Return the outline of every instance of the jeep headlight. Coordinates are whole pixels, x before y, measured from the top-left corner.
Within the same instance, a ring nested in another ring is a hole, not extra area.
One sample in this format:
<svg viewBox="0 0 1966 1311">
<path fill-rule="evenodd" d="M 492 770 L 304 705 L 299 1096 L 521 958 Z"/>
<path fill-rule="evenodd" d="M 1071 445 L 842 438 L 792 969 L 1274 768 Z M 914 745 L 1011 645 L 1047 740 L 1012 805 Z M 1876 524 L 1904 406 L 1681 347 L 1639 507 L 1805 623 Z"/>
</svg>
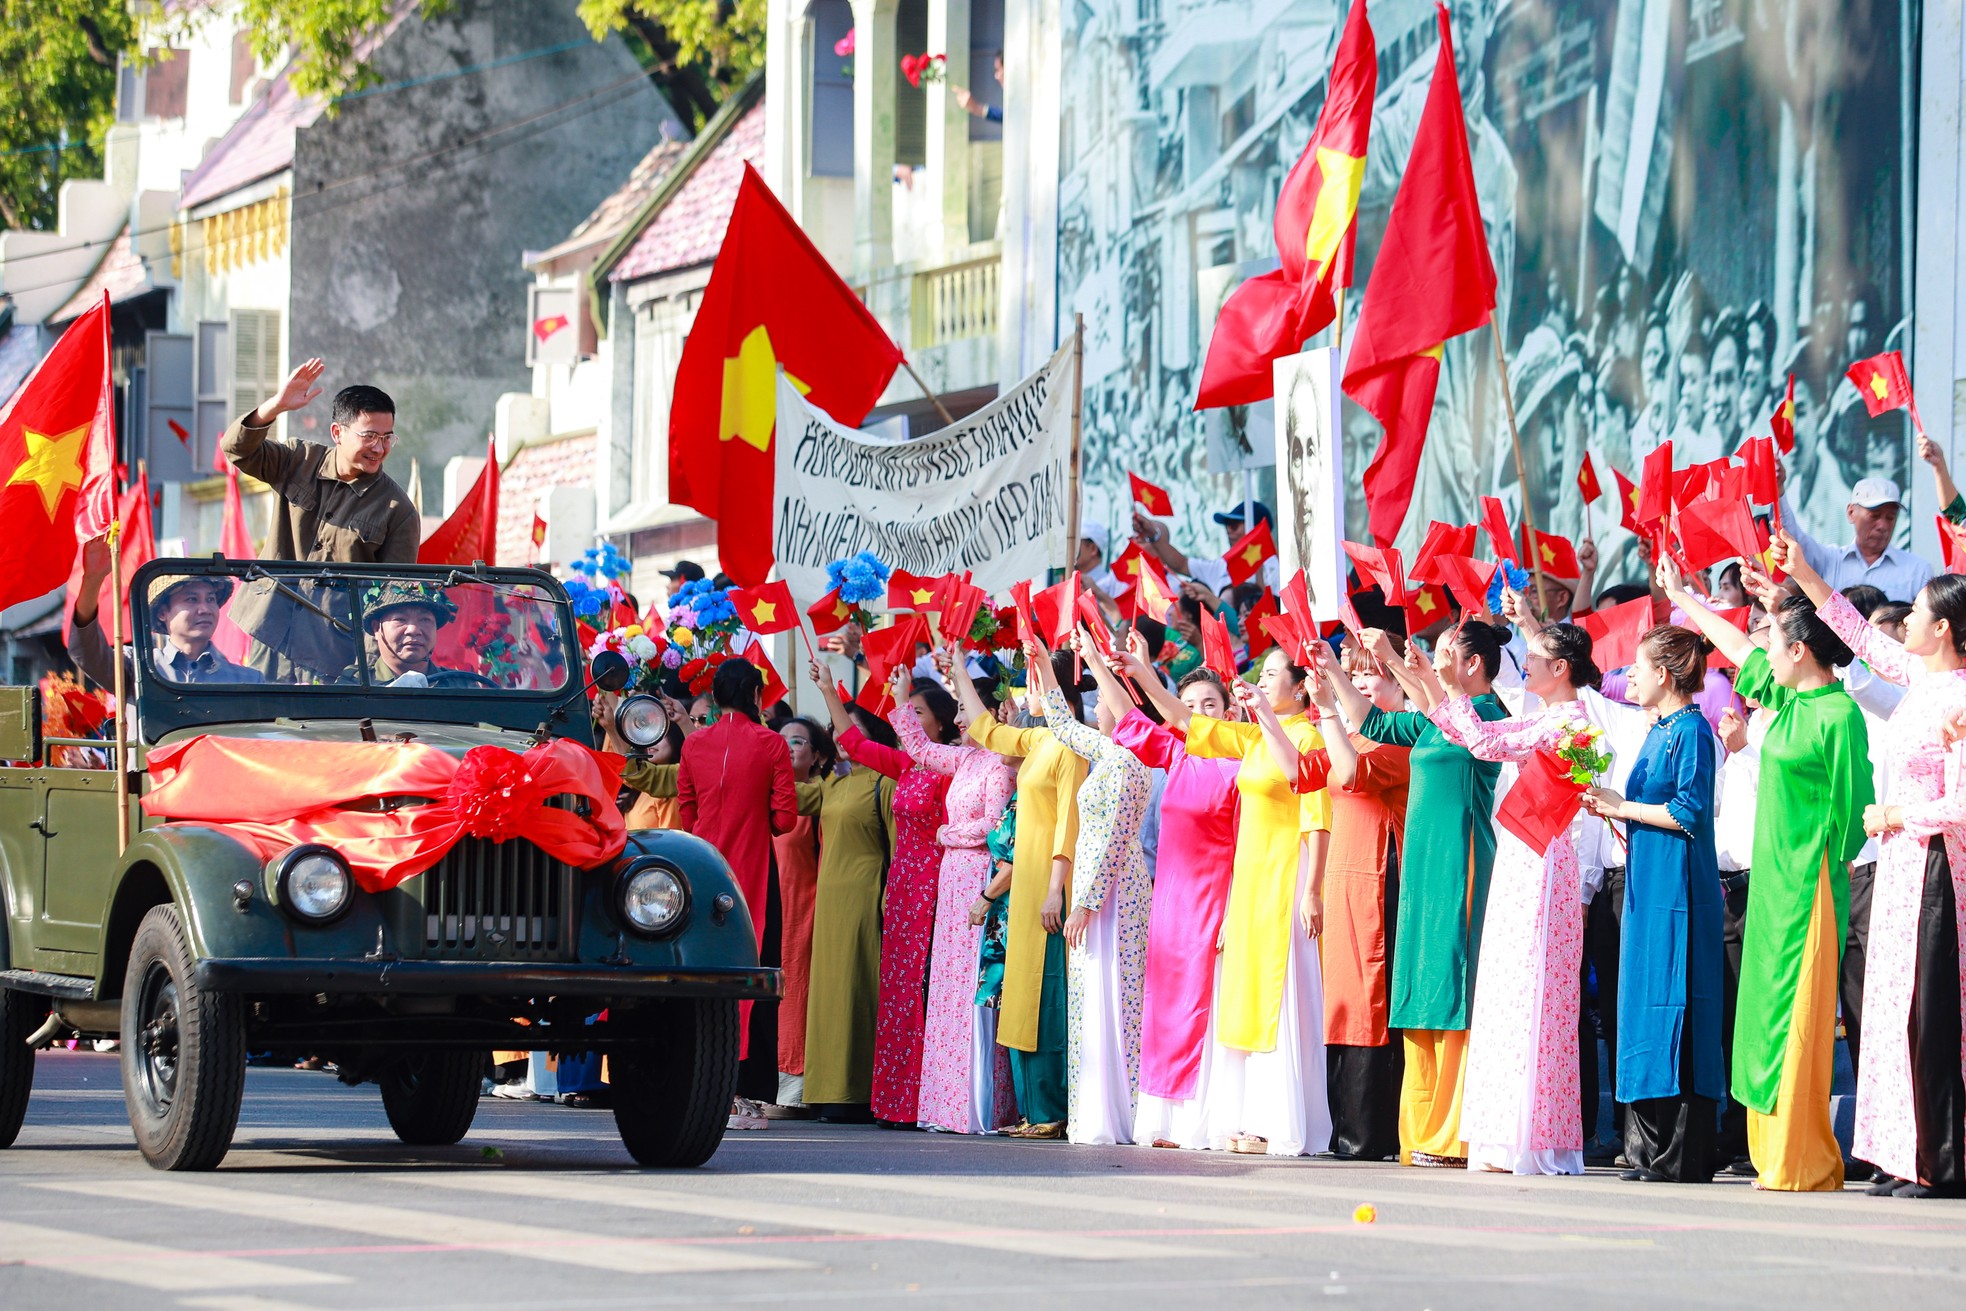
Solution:
<svg viewBox="0 0 1966 1311">
<path fill-rule="evenodd" d="M 627 927 L 640 936 L 655 938 L 666 936 L 678 930 L 688 915 L 690 900 L 688 884 L 680 869 L 665 861 L 646 859 L 630 864 L 620 875 L 617 885 L 617 901 Z"/>
<path fill-rule="evenodd" d="M 644 749 L 652 747 L 662 740 L 668 730 L 668 718 L 659 701 L 644 693 L 623 699 L 615 713 L 616 733 L 633 748 Z"/>
<path fill-rule="evenodd" d="M 331 848 L 320 844 L 305 844 L 293 848 L 279 858 L 276 870 L 276 892 L 280 905 L 295 918 L 310 924 L 325 924 L 333 921 L 346 911 L 352 901 L 353 881 L 347 861 Z"/>
</svg>

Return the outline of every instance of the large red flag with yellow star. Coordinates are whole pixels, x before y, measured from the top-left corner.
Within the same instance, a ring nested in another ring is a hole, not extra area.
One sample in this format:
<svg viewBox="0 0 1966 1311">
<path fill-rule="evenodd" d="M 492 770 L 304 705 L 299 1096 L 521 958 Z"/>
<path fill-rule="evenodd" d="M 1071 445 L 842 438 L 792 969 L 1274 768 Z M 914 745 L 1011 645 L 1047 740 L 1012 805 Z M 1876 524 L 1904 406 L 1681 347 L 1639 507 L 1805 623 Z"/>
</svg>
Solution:
<svg viewBox="0 0 1966 1311">
<path fill-rule="evenodd" d="M 106 294 L 100 304 L 75 320 L 0 413 L 0 525 L 0 608 L 46 594 L 69 578 L 79 542 L 102 533 L 112 520 L 114 496 L 114 397 L 110 363 L 110 310 Z"/>
<path fill-rule="evenodd" d="M 1437 5 L 1438 52 L 1427 99 L 1366 292 L 1343 380 L 1343 390 L 1382 423 L 1385 436 L 1362 477 L 1372 537 L 1381 546 L 1391 545 L 1407 516 L 1433 407 L 1445 341 L 1488 323 L 1495 305 L 1497 281 L 1478 204 L 1447 10 Z"/>
<path fill-rule="evenodd" d="M 1244 281 L 1223 305 L 1211 335 L 1195 409 L 1254 403 L 1273 396 L 1273 360 L 1301 351 L 1304 342 L 1334 321 L 1336 289 L 1351 285 L 1357 206 L 1363 178 L 1377 78 L 1377 54 L 1364 0 L 1354 0 L 1334 54 L 1326 98 L 1314 134 L 1280 190 L 1273 224 L 1282 268 Z"/>
<path fill-rule="evenodd" d="M 776 377 L 779 366 L 810 401 L 844 425 L 857 426 L 877 400 L 903 358 L 899 349 L 747 163 L 723 242 L 677 369 L 670 415 L 670 498 L 716 520 L 722 570 L 742 586 L 763 584 L 776 557 L 772 538 Z"/>
</svg>

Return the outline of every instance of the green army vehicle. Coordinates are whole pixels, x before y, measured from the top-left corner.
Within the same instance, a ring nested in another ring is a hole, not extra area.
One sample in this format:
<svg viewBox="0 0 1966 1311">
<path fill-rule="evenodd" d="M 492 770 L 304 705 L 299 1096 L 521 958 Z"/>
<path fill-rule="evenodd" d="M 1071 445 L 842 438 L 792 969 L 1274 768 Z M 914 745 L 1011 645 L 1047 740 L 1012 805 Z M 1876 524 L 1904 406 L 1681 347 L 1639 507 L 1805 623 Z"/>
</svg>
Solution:
<svg viewBox="0 0 1966 1311">
<path fill-rule="evenodd" d="M 333 1061 L 344 1083 L 376 1082 L 391 1127 L 409 1145 L 455 1144 L 471 1127 L 489 1052 L 504 1049 L 609 1053 L 614 1114 L 626 1149 L 645 1166 L 697 1166 L 715 1153 L 724 1132 L 738 1067 L 740 1002 L 776 996 L 779 972 L 761 967 L 752 917 L 724 859 L 704 841 L 676 831 L 631 831 L 619 856 L 577 868 L 528 840 L 464 835 L 428 870 L 368 892 L 332 843 L 302 842 L 272 853 L 228 822 L 252 797 L 196 797 L 204 820 L 162 820 L 144 810 L 150 756 L 202 734 L 242 752 L 245 744 L 305 744 L 419 743 L 458 758 L 484 745 L 520 753 L 558 737 L 592 746 L 588 691 L 621 689 L 629 667 L 611 652 L 584 669 L 574 616 L 562 586 L 538 570 L 183 560 L 148 563 L 132 578 L 127 775 L 129 840 L 120 852 L 116 781 L 105 741 L 43 738 L 38 688 L 0 688 L 0 918 L 0 1148 L 15 1142 L 30 1094 L 36 1047 L 58 1032 L 119 1040 L 125 1102 L 139 1148 L 153 1167 L 213 1169 L 228 1150 L 240 1110 L 248 1053 Z M 211 610 L 221 600 L 250 649 L 236 665 L 200 643 L 215 625 L 182 595 Z M 379 816 L 443 801 L 380 789 L 338 804 L 338 812 Z M 663 729 L 650 698 L 630 698 L 621 721 L 631 740 L 654 741 Z M 542 805 L 592 816 L 589 797 L 556 793 Z"/>
</svg>

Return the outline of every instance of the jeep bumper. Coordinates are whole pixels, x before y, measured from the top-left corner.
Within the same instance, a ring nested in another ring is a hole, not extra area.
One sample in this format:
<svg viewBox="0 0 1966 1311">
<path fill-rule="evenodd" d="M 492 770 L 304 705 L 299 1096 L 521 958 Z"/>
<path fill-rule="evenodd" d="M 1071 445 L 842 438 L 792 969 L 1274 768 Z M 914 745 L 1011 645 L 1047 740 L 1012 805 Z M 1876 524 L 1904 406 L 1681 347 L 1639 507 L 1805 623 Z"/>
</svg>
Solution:
<svg viewBox="0 0 1966 1311">
<path fill-rule="evenodd" d="M 199 985 L 212 991 L 263 994 L 340 994 L 345 995 L 640 998 L 723 998 L 755 1000 L 779 996 L 779 970 L 766 967 L 648 967 L 514 962 L 347 960 L 263 958 L 201 959 L 195 969 Z"/>
</svg>

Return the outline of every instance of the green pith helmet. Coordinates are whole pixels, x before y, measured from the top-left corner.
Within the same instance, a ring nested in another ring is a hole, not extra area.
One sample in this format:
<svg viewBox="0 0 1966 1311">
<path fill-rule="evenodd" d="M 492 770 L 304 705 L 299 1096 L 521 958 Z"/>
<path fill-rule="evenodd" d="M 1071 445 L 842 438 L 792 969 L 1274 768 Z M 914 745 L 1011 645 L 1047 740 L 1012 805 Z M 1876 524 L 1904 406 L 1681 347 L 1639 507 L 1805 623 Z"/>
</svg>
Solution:
<svg viewBox="0 0 1966 1311">
<path fill-rule="evenodd" d="M 362 621 L 364 628 L 372 630 L 375 623 L 389 610 L 407 606 L 420 606 L 433 611 L 440 628 L 456 617 L 457 610 L 442 588 L 435 584 L 393 580 L 384 582 L 364 584 L 362 590 Z"/>
<path fill-rule="evenodd" d="M 223 606 L 230 598 L 234 590 L 234 580 L 222 575 L 162 575 L 151 579 L 147 586 L 147 597 L 153 625 L 161 630 L 163 619 L 161 612 L 169 603 L 170 596 L 177 588 L 193 583 L 209 583 L 218 590 L 217 604 Z"/>
</svg>

